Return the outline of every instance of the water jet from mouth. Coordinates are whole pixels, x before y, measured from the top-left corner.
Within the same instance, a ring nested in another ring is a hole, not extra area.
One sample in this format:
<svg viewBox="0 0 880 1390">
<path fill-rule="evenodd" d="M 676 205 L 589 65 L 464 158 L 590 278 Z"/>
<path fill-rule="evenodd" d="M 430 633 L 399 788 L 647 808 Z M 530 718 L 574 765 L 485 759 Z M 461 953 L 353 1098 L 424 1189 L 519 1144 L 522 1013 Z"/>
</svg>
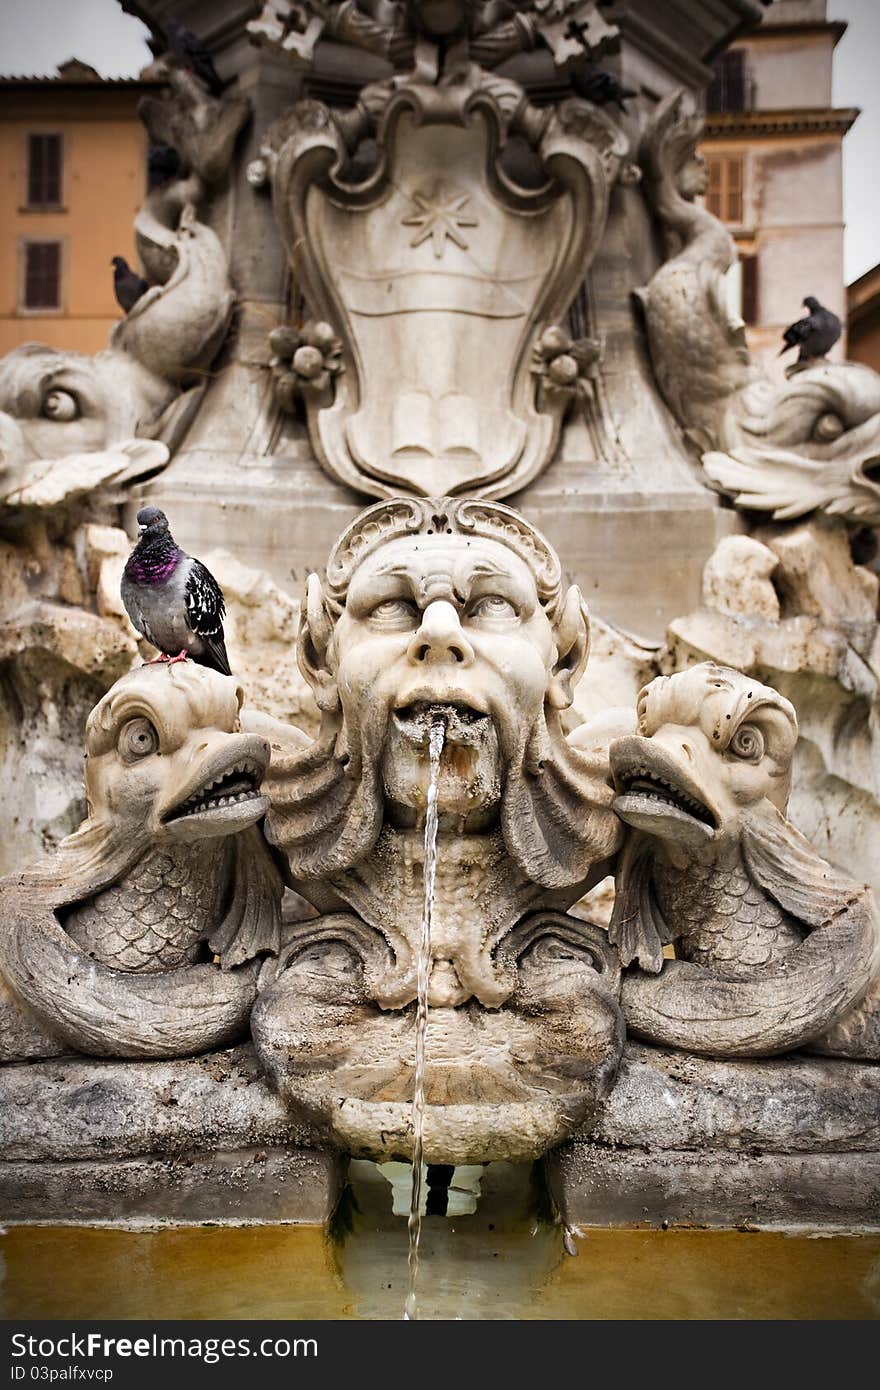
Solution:
<svg viewBox="0 0 880 1390">
<path fill-rule="evenodd" d="M 414 1086 L 412 1113 L 413 1139 L 411 1200 L 408 1221 L 409 1249 L 408 1255 L 409 1287 L 404 1316 L 408 1320 L 417 1319 L 417 1285 L 421 1220 L 423 1139 L 425 1100 L 425 1076 L 428 1006 L 428 989 L 431 958 L 431 931 L 437 858 L 438 806 L 440 763 L 446 731 L 446 720 L 442 714 L 437 714 L 432 721 L 429 734 L 430 773 L 426 799 L 426 810 L 424 834 L 424 897 L 417 967 L 417 995 Z"/>
</svg>

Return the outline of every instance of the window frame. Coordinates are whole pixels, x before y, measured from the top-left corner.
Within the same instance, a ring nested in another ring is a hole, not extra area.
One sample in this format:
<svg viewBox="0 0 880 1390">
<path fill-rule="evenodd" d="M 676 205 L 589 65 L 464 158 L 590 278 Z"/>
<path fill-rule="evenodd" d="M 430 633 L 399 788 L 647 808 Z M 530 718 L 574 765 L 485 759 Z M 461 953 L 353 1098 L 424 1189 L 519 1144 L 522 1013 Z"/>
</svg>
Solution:
<svg viewBox="0 0 880 1390">
<path fill-rule="evenodd" d="M 704 96 L 704 108 L 708 115 L 748 112 L 754 109 L 754 92 L 755 84 L 748 46 L 728 48 L 718 56 L 713 64 L 713 78 L 706 88 Z"/>
<path fill-rule="evenodd" d="M 21 211 L 36 214 L 45 213 L 49 214 L 67 211 L 64 199 L 65 189 L 66 140 L 65 132 L 54 127 L 29 127 L 24 134 L 24 194 Z M 59 174 L 58 201 L 52 203 L 46 202 L 34 203 L 30 201 L 31 183 L 31 141 L 33 137 L 55 137 L 59 142 Z"/>
<path fill-rule="evenodd" d="M 17 316 L 30 318 L 47 317 L 63 317 L 67 312 L 67 290 L 68 238 L 63 235 L 47 235 L 23 234 L 18 237 L 18 275 Z M 28 248 L 31 245 L 44 245 L 54 244 L 59 246 L 58 296 L 59 304 L 55 307 L 31 307 L 26 304 Z"/>
<path fill-rule="evenodd" d="M 711 151 L 704 148 L 702 152 L 706 160 L 709 183 L 704 200 L 707 210 L 717 217 L 725 226 L 742 227 L 745 223 L 747 163 L 747 150 L 740 150 L 720 152 Z M 729 201 L 731 197 L 731 187 L 730 180 L 724 177 L 724 166 L 733 165 L 739 166 L 739 186 L 736 191 L 739 215 L 731 217 L 723 215 L 729 210 Z M 713 165 L 721 168 L 718 195 L 720 211 L 714 213 L 711 201 L 713 194 L 711 186 L 712 169 Z"/>
</svg>

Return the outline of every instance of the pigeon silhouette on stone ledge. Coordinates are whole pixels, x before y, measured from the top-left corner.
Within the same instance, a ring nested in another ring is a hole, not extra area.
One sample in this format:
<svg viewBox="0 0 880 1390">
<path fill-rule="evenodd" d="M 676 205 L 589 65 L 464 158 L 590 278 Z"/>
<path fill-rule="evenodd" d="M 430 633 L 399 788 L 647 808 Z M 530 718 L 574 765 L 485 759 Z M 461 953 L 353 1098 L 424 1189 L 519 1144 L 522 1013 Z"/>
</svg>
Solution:
<svg viewBox="0 0 880 1390">
<path fill-rule="evenodd" d="M 178 22 L 170 21 L 161 26 L 165 43 L 158 39 L 149 44 L 156 56 L 171 57 L 182 68 L 190 72 L 199 79 L 213 96 L 219 96 L 224 89 L 224 83 L 217 72 L 210 54 L 204 42 L 191 30 Z"/>
<path fill-rule="evenodd" d="M 838 316 L 823 306 L 814 296 L 808 296 L 802 302 L 810 312 L 807 316 L 791 324 L 783 333 L 784 345 L 780 350 L 780 356 L 795 346 L 799 349 L 797 362 L 801 363 L 825 356 L 841 335 L 842 325 Z"/>
<path fill-rule="evenodd" d="M 124 257 L 117 255 L 112 258 L 111 263 L 114 269 L 114 290 L 117 301 L 121 308 L 127 313 L 132 309 L 149 287 L 149 282 L 131 269 Z"/>
<path fill-rule="evenodd" d="M 625 101 L 633 98 L 639 94 L 635 90 L 623 87 L 615 75 L 602 69 L 586 64 L 574 68 L 570 74 L 571 85 L 578 96 L 596 105 L 616 104 L 622 112 L 626 113 Z"/>
<path fill-rule="evenodd" d="M 222 590 L 213 575 L 200 561 L 186 554 L 173 540 L 165 514 L 158 508 L 149 506 L 138 510 L 139 539 L 125 566 L 120 591 L 125 608 L 136 630 L 161 653 L 155 661 L 173 663 L 189 658 L 226 676 L 231 674 L 224 638 L 223 625 L 225 606 Z"/>
</svg>

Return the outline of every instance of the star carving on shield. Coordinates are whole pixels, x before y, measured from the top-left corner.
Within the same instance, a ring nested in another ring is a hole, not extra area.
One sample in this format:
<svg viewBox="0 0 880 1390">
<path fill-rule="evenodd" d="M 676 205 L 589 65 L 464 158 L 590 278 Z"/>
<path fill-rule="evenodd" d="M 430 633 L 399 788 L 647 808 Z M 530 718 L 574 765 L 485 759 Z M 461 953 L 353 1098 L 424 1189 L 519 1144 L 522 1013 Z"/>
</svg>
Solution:
<svg viewBox="0 0 880 1390">
<path fill-rule="evenodd" d="M 446 189 L 441 183 L 430 192 L 415 192 L 410 195 L 415 210 L 402 219 L 402 225 L 419 228 L 409 244 L 415 248 L 430 238 L 435 258 L 441 259 L 445 251 L 447 239 L 463 249 L 468 249 L 468 243 L 461 232 L 461 228 L 478 226 L 478 219 L 464 211 L 471 195 L 452 189 Z"/>
</svg>

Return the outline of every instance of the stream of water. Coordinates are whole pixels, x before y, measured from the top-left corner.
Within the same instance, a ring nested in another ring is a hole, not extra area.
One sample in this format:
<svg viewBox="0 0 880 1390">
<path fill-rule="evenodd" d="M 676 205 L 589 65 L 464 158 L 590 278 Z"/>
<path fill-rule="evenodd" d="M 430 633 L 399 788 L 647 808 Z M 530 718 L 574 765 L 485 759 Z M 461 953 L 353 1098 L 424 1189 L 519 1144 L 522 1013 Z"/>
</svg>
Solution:
<svg viewBox="0 0 880 1390">
<path fill-rule="evenodd" d="M 436 872 L 438 821 L 438 799 L 440 764 L 446 729 L 445 721 L 438 716 L 432 722 L 429 733 L 430 774 L 427 793 L 424 835 L 424 897 L 417 966 L 417 997 L 414 1084 L 412 1111 L 413 1139 L 411 1196 L 408 1229 L 409 1244 L 408 1253 L 409 1288 L 404 1311 L 405 1319 L 412 1320 L 418 1318 L 417 1291 L 421 1221 L 426 1050 L 428 1014 L 428 989 L 431 958 L 431 930 Z"/>
</svg>

